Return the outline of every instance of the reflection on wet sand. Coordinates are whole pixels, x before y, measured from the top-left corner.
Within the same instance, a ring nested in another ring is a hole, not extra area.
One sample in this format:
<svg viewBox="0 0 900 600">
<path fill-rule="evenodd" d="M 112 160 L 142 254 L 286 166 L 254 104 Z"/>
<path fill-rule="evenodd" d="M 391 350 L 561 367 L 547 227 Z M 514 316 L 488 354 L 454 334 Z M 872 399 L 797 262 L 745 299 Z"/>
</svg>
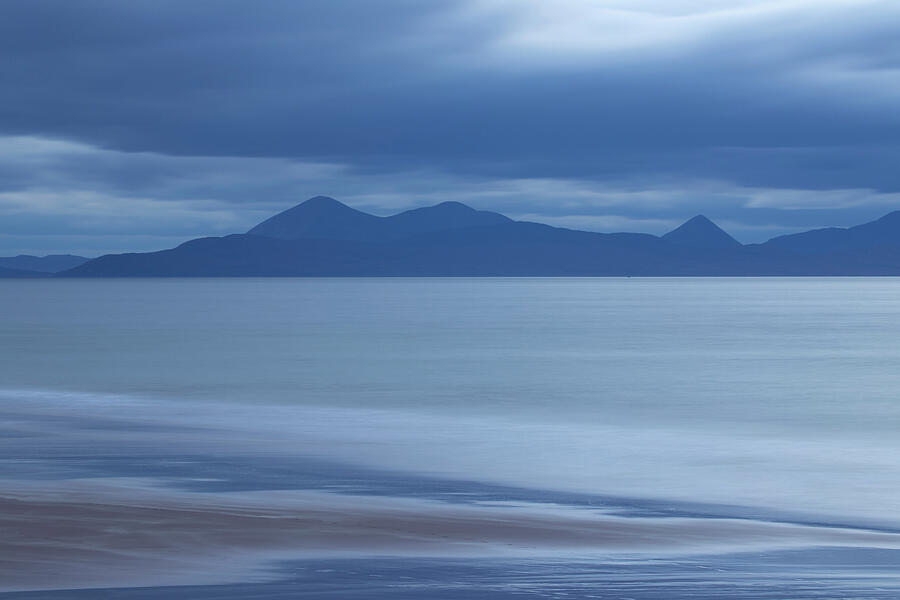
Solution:
<svg viewBox="0 0 900 600">
<path fill-rule="evenodd" d="M 652 553 L 656 556 L 744 550 L 821 546 L 856 546 L 900 548 L 900 534 L 732 519 L 650 518 L 624 518 L 582 509 L 533 506 L 464 506 L 406 499 L 345 496 L 313 492 L 188 493 L 106 480 L 16 484 L 0 492 L 0 557 L 0 590 L 214 583 L 260 580 L 272 560 L 309 556 L 520 556 Z"/>
</svg>

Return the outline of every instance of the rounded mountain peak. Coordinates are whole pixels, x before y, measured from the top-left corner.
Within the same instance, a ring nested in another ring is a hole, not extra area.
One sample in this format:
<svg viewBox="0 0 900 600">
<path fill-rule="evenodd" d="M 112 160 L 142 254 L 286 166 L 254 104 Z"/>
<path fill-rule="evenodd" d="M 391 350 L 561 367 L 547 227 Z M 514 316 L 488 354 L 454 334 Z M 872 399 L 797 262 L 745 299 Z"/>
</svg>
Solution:
<svg viewBox="0 0 900 600">
<path fill-rule="evenodd" d="M 306 211 L 316 211 L 341 210 L 355 211 L 356 210 L 339 201 L 328 196 L 319 195 L 311 198 L 284 212 L 299 210 Z"/>
<path fill-rule="evenodd" d="M 442 211 L 471 212 L 477 212 L 476 209 L 457 201 L 445 201 L 431 207 L 433 209 L 437 209 Z"/>
</svg>

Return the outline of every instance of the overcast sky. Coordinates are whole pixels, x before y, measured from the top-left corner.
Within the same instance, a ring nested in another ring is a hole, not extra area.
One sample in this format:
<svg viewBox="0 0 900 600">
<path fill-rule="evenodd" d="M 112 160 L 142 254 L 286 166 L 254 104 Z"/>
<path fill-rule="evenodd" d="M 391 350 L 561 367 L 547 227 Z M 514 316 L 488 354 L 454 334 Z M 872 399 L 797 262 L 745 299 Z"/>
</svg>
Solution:
<svg viewBox="0 0 900 600">
<path fill-rule="evenodd" d="M 900 1 L 887 0 L 269 0 L 3 0 L 0 17 L 0 254 L 73 252 L 92 256 L 108 252 L 164 249 L 193 237 L 244 231 L 263 218 L 319 193 L 379 215 L 451 199 L 518 218 L 599 231 L 635 231 L 659 234 L 702 212 L 744 242 L 758 242 L 779 234 L 828 225 L 850 226 L 900 208 Z"/>
</svg>

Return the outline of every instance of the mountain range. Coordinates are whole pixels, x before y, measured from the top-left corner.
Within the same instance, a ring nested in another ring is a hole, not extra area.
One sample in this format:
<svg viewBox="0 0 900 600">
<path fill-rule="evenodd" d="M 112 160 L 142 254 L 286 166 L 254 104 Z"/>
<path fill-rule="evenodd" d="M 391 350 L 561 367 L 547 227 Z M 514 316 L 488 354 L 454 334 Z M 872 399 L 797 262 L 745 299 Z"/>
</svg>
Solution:
<svg viewBox="0 0 900 600">
<path fill-rule="evenodd" d="M 49 255 L 41 257 L 30 255 L 20 255 L 12 257 L 0 257 L 0 278 L 9 277 L 44 277 L 73 268 L 91 259 L 85 257 L 72 255 Z"/>
<path fill-rule="evenodd" d="M 900 210 L 857 227 L 820 229 L 778 237 L 761 244 L 743 245 L 701 214 L 661 237 L 636 233 L 594 233 L 514 220 L 497 213 L 476 210 L 455 201 L 384 217 L 372 215 L 319 195 L 266 220 L 242 234 L 194 239 L 167 251 L 105 255 L 56 274 L 68 277 L 194 276 L 717 276 L 900 275 Z"/>
</svg>

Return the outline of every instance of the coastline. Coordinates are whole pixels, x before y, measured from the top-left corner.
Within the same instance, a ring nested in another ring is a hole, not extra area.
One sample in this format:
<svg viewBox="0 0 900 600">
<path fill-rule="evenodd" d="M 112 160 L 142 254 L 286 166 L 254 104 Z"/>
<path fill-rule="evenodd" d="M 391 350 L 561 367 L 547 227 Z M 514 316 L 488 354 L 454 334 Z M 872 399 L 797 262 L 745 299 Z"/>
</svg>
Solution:
<svg viewBox="0 0 900 600">
<path fill-rule="evenodd" d="M 3 299 L 7 314 L 0 448 L 3 587 L 2 597 L 65 600 L 77 598 L 366 598 L 512 598 L 525 588 L 542 598 L 605 596 L 612 599 L 707 598 L 896 598 L 898 589 L 896 420 L 897 354 L 895 285 L 802 281 L 618 285 L 607 282 L 454 282 L 232 282 L 74 283 L 61 295 L 43 296 L 28 286 Z M 796 302 L 771 303 L 787 290 Z"/>
<path fill-rule="evenodd" d="M 637 556 L 670 557 L 820 547 L 862 547 L 900 550 L 900 534 L 757 521 L 745 519 L 621 517 L 583 509 L 536 505 L 451 505 L 447 503 L 384 497 L 349 496 L 319 492 L 290 492 L 198 493 L 148 487 L 144 481 L 72 481 L 5 485 L 0 492 L 0 525 L 4 531 L 0 548 L 0 592 L 58 589 L 244 583 L 272 578 L 272 563 L 289 560 L 356 557 L 509 558 L 580 556 Z"/>
</svg>

